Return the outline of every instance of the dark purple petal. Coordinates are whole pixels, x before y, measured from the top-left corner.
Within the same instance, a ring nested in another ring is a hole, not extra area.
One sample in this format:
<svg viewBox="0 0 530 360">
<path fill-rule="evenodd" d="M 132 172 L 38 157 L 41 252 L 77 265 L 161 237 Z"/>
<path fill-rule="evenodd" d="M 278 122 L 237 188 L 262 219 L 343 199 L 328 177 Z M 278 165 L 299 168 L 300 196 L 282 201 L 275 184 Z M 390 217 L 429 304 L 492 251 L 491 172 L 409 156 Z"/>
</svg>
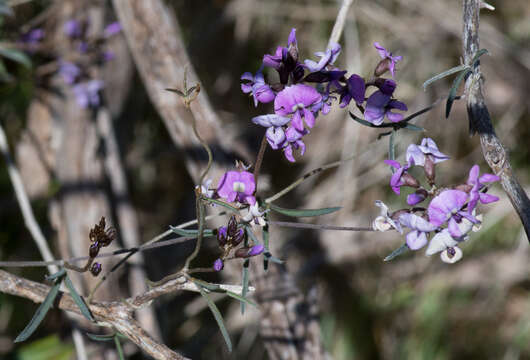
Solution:
<svg viewBox="0 0 530 360">
<path fill-rule="evenodd" d="M 387 117 L 390 121 L 395 123 L 398 122 L 402 121 L 404 118 L 405 117 L 401 114 L 388 111 L 386 114 Z"/>
<path fill-rule="evenodd" d="M 390 99 L 390 95 L 383 94 L 381 91 L 377 91 L 368 98 L 364 115 L 365 120 L 370 122 L 375 125 L 379 125 L 383 122 L 385 113 L 385 107 Z"/>
<path fill-rule="evenodd" d="M 224 266 L 223 261 L 220 259 L 216 259 L 213 265 L 213 269 L 218 272 L 222 270 Z"/>
<path fill-rule="evenodd" d="M 264 250 L 264 246 L 260 244 L 258 245 L 256 245 L 251 248 L 248 254 L 250 256 L 255 256 L 261 254 Z"/>
</svg>

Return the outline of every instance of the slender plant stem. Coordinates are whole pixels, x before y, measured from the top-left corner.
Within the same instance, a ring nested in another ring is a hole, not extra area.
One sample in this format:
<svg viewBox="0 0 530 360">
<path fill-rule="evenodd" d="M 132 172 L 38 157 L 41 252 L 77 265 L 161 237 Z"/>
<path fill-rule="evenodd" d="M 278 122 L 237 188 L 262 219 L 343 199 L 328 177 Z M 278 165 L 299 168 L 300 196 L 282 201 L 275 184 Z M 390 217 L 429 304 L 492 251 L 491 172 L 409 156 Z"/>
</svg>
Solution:
<svg viewBox="0 0 530 360">
<path fill-rule="evenodd" d="M 329 49 L 333 43 L 338 43 L 345 25 L 347 17 L 348 12 L 353 0 L 343 0 L 333 28 L 329 39 L 328 46 Z"/>
<path fill-rule="evenodd" d="M 266 151 L 267 142 L 266 135 L 264 135 L 261 142 L 259 151 L 257 156 L 256 161 L 254 168 L 254 172 L 253 173 L 256 186 L 256 190 L 257 189 L 259 173 L 263 160 L 265 151 Z"/>
<path fill-rule="evenodd" d="M 200 190 L 198 190 L 196 201 L 196 210 L 198 222 L 198 232 L 196 245 L 194 250 L 186 260 L 183 268 L 180 272 L 186 272 L 189 270 L 189 266 L 191 262 L 198 254 L 202 245 L 203 232 L 204 228 L 204 213 L 205 209 L 201 199 Z"/>
</svg>

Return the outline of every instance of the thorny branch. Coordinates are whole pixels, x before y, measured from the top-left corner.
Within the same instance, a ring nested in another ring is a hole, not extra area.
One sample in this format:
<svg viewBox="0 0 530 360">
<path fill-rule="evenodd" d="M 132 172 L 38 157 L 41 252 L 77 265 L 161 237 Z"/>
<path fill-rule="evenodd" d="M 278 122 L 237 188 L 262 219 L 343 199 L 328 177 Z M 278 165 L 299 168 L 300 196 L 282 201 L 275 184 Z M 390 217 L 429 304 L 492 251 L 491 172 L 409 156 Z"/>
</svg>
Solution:
<svg viewBox="0 0 530 360">
<path fill-rule="evenodd" d="M 530 200 L 513 173 L 508 153 L 496 134 L 492 124 L 490 115 L 485 103 L 482 91 L 483 78 L 480 69 L 480 62 L 477 62 L 471 74 L 466 80 L 465 89 L 467 96 L 467 109 L 469 121 L 470 135 L 479 134 L 483 155 L 490 168 L 501 178 L 502 186 L 519 216 L 523 224 L 528 239 L 530 242 Z M 469 64 L 479 49 L 479 12 L 482 5 L 482 0 L 463 0 L 463 50 L 465 63 Z"/>
</svg>

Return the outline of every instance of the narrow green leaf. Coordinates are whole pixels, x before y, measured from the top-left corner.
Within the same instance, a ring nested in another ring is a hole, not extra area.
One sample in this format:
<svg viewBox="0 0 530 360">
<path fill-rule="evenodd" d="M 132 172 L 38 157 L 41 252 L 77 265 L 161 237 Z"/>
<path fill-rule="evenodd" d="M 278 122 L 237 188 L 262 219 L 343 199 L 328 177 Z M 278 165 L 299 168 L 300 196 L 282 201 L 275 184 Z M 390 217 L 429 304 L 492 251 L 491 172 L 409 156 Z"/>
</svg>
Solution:
<svg viewBox="0 0 530 360">
<path fill-rule="evenodd" d="M 257 304 L 250 300 L 234 292 L 230 291 L 227 290 L 226 293 L 227 295 L 240 301 L 243 303 L 244 303 L 257 307 Z"/>
<path fill-rule="evenodd" d="M 247 258 L 244 262 L 242 269 L 242 290 L 241 295 L 242 297 L 246 297 L 247 292 L 248 294 L 249 278 L 249 272 L 250 260 L 248 259 Z M 241 306 L 241 313 L 244 314 L 245 309 L 245 305 L 242 301 Z"/>
<path fill-rule="evenodd" d="M 225 292 L 227 291 L 223 289 L 219 286 L 221 285 L 209 283 L 205 281 L 198 279 L 194 278 L 190 278 L 190 280 L 200 287 L 201 287 L 210 291 L 219 292 Z"/>
<path fill-rule="evenodd" d="M 37 328 L 42 321 L 53 304 L 56 297 L 57 297 L 61 283 L 61 281 L 56 281 L 47 295 L 43 302 L 38 308 L 33 317 L 28 324 L 24 329 L 17 337 L 14 341 L 15 343 L 25 341 Z"/>
<path fill-rule="evenodd" d="M 277 206 L 273 204 L 270 204 L 270 208 L 274 211 L 288 216 L 295 217 L 310 217 L 323 215 L 332 213 L 337 211 L 341 209 L 341 207 L 335 207 L 316 209 L 288 209 Z"/>
<path fill-rule="evenodd" d="M 31 68 L 31 61 L 29 57 L 25 54 L 17 49 L 7 48 L 0 46 L 0 56 L 2 56 L 11 60 L 19 63 L 27 67 L 27 68 Z"/>
<path fill-rule="evenodd" d="M 481 56 L 488 53 L 488 50 L 486 49 L 480 49 L 475 55 L 472 60 L 471 62 L 471 66 L 474 66 L 477 61 L 478 61 Z"/>
<path fill-rule="evenodd" d="M 45 276 L 45 279 L 49 281 L 55 280 L 62 277 L 66 275 L 66 270 L 65 268 L 61 268 L 59 271 L 53 274 Z"/>
<path fill-rule="evenodd" d="M 419 126 L 409 123 L 408 123 L 402 128 L 404 128 L 415 131 L 425 131 L 425 129 Z"/>
<path fill-rule="evenodd" d="M 64 282 L 66 286 L 69 290 L 71 296 L 83 315 L 89 320 L 93 322 L 95 321 L 90 311 L 85 302 L 78 293 L 75 288 L 73 284 L 67 275 L 66 275 L 64 279 Z"/>
<path fill-rule="evenodd" d="M 116 336 L 116 334 L 106 335 L 100 335 L 88 333 L 85 334 L 91 339 L 95 341 L 113 341 Z"/>
<path fill-rule="evenodd" d="M 239 209 L 236 208 L 232 206 L 225 202 L 219 200 L 203 197 L 202 200 L 218 205 L 222 206 L 226 208 L 235 213 L 239 213 Z"/>
<path fill-rule="evenodd" d="M 354 114 L 351 112 L 350 111 L 350 115 L 352 119 L 356 121 L 362 125 L 374 128 L 375 128 L 379 127 L 365 120 L 358 117 Z"/>
<path fill-rule="evenodd" d="M 469 66 L 464 65 L 461 65 L 454 67 L 439 74 L 432 77 L 424 82 L 423 85 L 424 90 L 425 90 L 427 86 L 436 81 L 453 74 L 466 69 Z"/>
<path fill-rule="evenodd" d="M 201 294 L 205 299 L 219 327 L 224 339 L 227 346 L 229 352 L 232 352 L 232 344 L 227 330 L 224 324 L 222 316 L 220 312 L 215 304 L 207 295 L 205 291 L 201 288 L 199 288 Z"/>
<path fill-rule="evenodd" d="M 446 118 L 448 118 L 450 113 L 453 102 L 454 101 L 456 97 L 456 93 L 462 81 L 471 71 L 472 70 L 468 69 L 463 71 L 455 78 L 455 79 L 449 93 L 446 105 Z"/>
<path fill-rule="evenodd" d="M 284 262 L 284 261 L 280 259 L 273 256 L 272 255 L 270 252 L 265 252 L 264 255 L 264 257 L 268 259 L 270 261 L 279 264 L 283 264 Z"/>
<path fill-rule="evenodd" d="M 382 137 L 391 135 L 393 131 L 387 131 L 389 132 L 385 132 L 378 134 L 377 139 L 378 140 L 380 140 Z"/>
<path fill-rule="evenodd" d="M 115 344 L 118 354 L 120 360 L 125 360 L 121 344 L 118 336 L 114 336 L 114 340 Z"/>
<path fill-rule="evenodd" d="M 392 131 L 390 136 L 389 139 L 389 159 L 391 160 L 395 160 L 395 136 L 396 130 Z M 393 170 L 393 167 L 392 168 Z"/>
<path fill-rule="evenodd" d="M 392 253 L 385 257 L 383 261 L 389 261 L 400 255 L 409 250 L 409 249 L 406 243 L 397 248 Z"/>
<path fill-rule="evenodd" d="M 248 236 L 249 237 L 251 238 L 255 245 L 260 243 L 259 242 L 259 241 L 253 232 L 250 226 L 248 225 L 246 225 L 244 226 Z"/>
<path fill-rule="evenodd" d="M 198 235 L 198 230 L 182 229 L 177 227 L 171 226 L 170 225 L 170 229 L 175 233 L 181 236 L 188 237 L 197 237 Z M 209 237 L 214 236 L 213 234 L 213 230 L 211 229 L 204 229 L 203 232 L 203 237 Z"/>
<path fill-rule="evenodd" d="M 177 89 L 166 88 L 165 90 L 168 91 L 176 93 L 180 96 L 183 97 L 185 97 L 185 94 L 181 91 Z"/>
</svg>

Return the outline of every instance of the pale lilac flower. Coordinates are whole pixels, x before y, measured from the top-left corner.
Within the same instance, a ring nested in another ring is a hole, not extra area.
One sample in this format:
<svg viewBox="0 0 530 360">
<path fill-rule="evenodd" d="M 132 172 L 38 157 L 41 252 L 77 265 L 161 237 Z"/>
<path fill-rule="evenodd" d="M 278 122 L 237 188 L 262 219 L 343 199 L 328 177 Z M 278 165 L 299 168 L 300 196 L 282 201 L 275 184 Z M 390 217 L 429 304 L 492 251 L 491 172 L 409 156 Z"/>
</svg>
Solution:
<svg viewBox="0 0 530 360">
<path fill-rule="evenodd" d="M 475 217 L 466 211 L 462 210 L 468 199 L 468 194 L 463 191 L 457 190 L 445 190 L 433 199 L 429 205 L 428 210 L 429 220 L 433 225 L 440 226 L 447 222 L 450 235 L 456 238 L 459 238 L 466 234 L 459 228 L 459 223 L 461 223 L 463 218 L 465 218 L 474 224 L 479 222 Z"/>
<path fill-rule="evenodd" d="M 348 78 L 346 86 L 344 86 L 341 92 L 340 105 L 341 108 L 346 107 L 353 98 L 357 105 L 362 105 L 365 99 L 365 92 L 366 88 L 365 83 L 363 78 L 356 74 L 353 74 Z"/>
<path fill-rule="evenodd" d="M 63 26 L 63 30 L 66 35 L 72 38 L 77 38 L 81 36 L 82 34 L 82 29 L 81 25 L 79 21 L 74 19 L 71 19 L 66 22 Z"/>
<path fill-rule="evenodd" d="M 301 139 L 303 136 L 309 133 L 305 128 L 302 132 L 300 132 L 290 125 L 285 131 L 286 139 L 284 150 L 284 154 L 288 161 L 295 162 L 295 159 L 293 155 L 294 150 L 300 149 L 300 155 L 304 155 L 306 147 L 304 143 Z"/>
<path fill-rule="evenodd" d="M 40 28 L 35 28 L 26 33 L 21 36 L 21 41 L 27 44 L 31 45 L 35 45 L 41 41 L 44 38 L 45 34 L 44 30 Z"/>
<path fill-rule="evenodd" d="M 376 43 L 375 41 L 374 46 L 377 50 L 381 58 L 383 59 L 382 62 L 384 62 L 384 67 L 389 70 L 390 70 L 392 77 L 394 77 L 395 65 L 397 62 L 402 60 L 402 56 L 392 56 L 392 53 L 387 51 L 386 49 L 377 42 Z M 382 74 L 387 70 L 384 71 L 382 70 L 377 72 L 377 76 L 378 76 Z"/>
<path fill-rule="evenodd" d="M 241 76 L 241 80 L 246 80 L 250 82 L 246 83 L 242 83 L 241 88 L 244 93 L 251 93 L 254 100 L 254 104 L 257 108 L 258 102 L 267 103 L 273 101 L 275 97 L 274 91 L 265 83 L 263 75 L 260 68 L 254 77 L 250 72 L 246 72 Z"/>
<path fill-rule="evenodd" d="M 76 97 L 77 102 L 80 107 L 85 108 L 92 107 L 96 107 L 100 105 L 100 98 L 99 93 L 103 86 L 103 81 L 99 80 L 92 80 L 85 82 L 74 85 L 72 89 Z"/>
<path fill-rule="evenodd" d="M 427 234 L 439 228 L 428 221 L 421 217 L 410 213 L 405 213 L 400 215 L 399 222 L 403 225 L 411 229 L 411 230 L 406 236 L 406 242 L 408 247 L 412 250 L 417 250 L 423 247 L 427 244 Z"/>
<path fill-rule="evenodd" d="M 485 193 L 479 191 L 486 185 L 483 183 L 490 183 L 495 182 L 501 180 L 498 176 L 491 174 L 486 173 L 479 177 L 480 173 L 479 166 L 475 164 L 470 170 L 468 179 L 467 184 L 473 186 L 469 194 L 470 197 L 468 205 L 468 212 L 471 213 L 475 209 L 478 202 L 479 201 L 484 204 L 486 204 L 500 200 L 499 197 Z"/>
<path fill-rule="evenodd" d="M 376 199 L 375 205 L 381 208 L 380 214 L 372 223 L 372 229 L 383 232 L 391 229 L 392 228 L 396 229 L 401 235 L 403 232 L 402 228 L 399 222 L 394 221 L 391 216 L 388 206 L 381 201 Z"/>
<path fill-rule="evenodd" d="M 377 126 L 383 123 L 385 116 L 392 122 L 398 122 L 403 120 L 403 116 L 404 115 L 390 111 L 393 109 L 404 111 L 408 110 L 407 106 L 402 102 L 392 99 L 390 94 L 386 94 L 382 91 L 378 90 L 371 95 L 367 101 L 364 116 L 365 120 Z"/>
<path fill-rule="evenodd" d="M 253 195 L 256 187 L 254 176 L 252 173 L 245 171 L 228 171 L 222 177 L 217 187 L 217 192 L 219 196 L 225 199 L 229 202 L 233 202 L 236 201 L 240 203 L 246 203 L 253 205 L 256 201 Z"/>
<path fill-rule="evenodd" d="M 265 220 L 263 216 L 265 213 L 265 211 L 260 211 L 258 202 L 255 202 L 253 206 L 252 204 L 247 210 L 247 212 L 242 218 L 243 221 L 250 222 L 253 224 L 261 226 L 265 226 L 266 224 Z"/>
<path fill-rule="evenodd" d="M 81 69 L 78 66 L 71 62 L 60 60 L 59 63 L 59 67 L 58 72 L 59 74 L 63 79 L 66 84 L 73 84 L 81 73 Z"/>
<path fill-rule="evenodd" d="M 312 87 L 301 84 L 289 86 L 277 94 L 274 103 L 274 108 L 277 115 L 286 116 L 292 114 L 292 126 L 297 130 L 301 132 L 304 130 L 304 122 L 311 129 L 315 123 L 315 117 L 311 110 L 312 105 L 321 101 L 323 97 Z"/>
<path fill-rule="evenodd" d="M 408 147 L 406 153 L 406 159 L 413 158 L 414 160 L 414 164 L 418 166 L 424 166 L 426 157 L 430 156 L 435 165 L 436 164 L 442 162 L 449 159 L 450 157 L 440 152 L 435 142 L 430 138 L 423 138 L 421 144 L 422 145 L 410 144 Z"/>
<path fill-rule="evenodd" d="M 390 180 L 390 185 L 395 193 L 399 195 L 400 193 L 400 187 L 405 185 L 410 186 L 416 187 L 420 185 L 415 181 L 415 179 L 407 173 L 407 170 L 413 166 L 414 166 L 414 160 L 410 159 L 406 164 L 402 165 L 397 161 L 393 160 L 384 160 L 385 163 L 396 169 Z"/>
<path fill-rule="evenodd" d="M 224 265 L 223 261 L 219 258 L 217 259 L 216 259 L 213 265 L 213 269 L 218 272 L 219 271 L 221 271 L 223 269 Z"/>
<path fill-rule="evenodd" d="M 320 71 L 324 69 L 329 65 L 333 65 L 341 50 L 341 46 L 337 43 L 333 43 L 330 48 L 323 52 L 316 52 L 315 55 L 321 58 L 318 63 L 314 61 L 309 59 L 304 61 L 305 67 L 311 72 L 316 72 Z"/>
<path fill-rule="evenodd" d="M 441 252 L 441 258 L 443 262 L 450 263 L 454 263 L 462 258 L 462 253 L 461 249 L 457 246 L 460 241 L 455 240 L 451 235 L 448 229 L 444 229 L 438 233 L 432 238 L 426 251 L 426 255 L 430 256 L 436 253 Z M 465 237 L 462 241 L 467 239 Z"/>
<path fill-rule="evenodd" d="M 266 115 L 263 115 L 252 118 L 252 122 L 262 126 L 267 127 L 266 136 L 267 140 L 271 147 L 275 150 L 282 148 L 285 144 L 286 137 L 285 132 L 282 126 L 287 124 L 291 119 L 287 117 L 285 117 L 275 114 L 270 114 Z"/>
<path fill-rule="evenodd" d="M 200 186 L 201 192 L 202 195 L 207 198 L 212 198 L 215 192 L 215 191 L 210 189 L 211 183 L 212 183 L 212 179 L 206 179 Z M 195 188 L 198 189 L 199 187 L 199 185 L 196 185 Z M 212 203 L 212 205 L 216 205 L 214 204 Z"/>
<path fill-rule="evenodd" d="M 108 38 L 119 33 L 121 30 L 122 29 L 120 23 L 118 22 L 113 22 L 105 27 L 103 35 L 106 38 Z"/>
</svg>

